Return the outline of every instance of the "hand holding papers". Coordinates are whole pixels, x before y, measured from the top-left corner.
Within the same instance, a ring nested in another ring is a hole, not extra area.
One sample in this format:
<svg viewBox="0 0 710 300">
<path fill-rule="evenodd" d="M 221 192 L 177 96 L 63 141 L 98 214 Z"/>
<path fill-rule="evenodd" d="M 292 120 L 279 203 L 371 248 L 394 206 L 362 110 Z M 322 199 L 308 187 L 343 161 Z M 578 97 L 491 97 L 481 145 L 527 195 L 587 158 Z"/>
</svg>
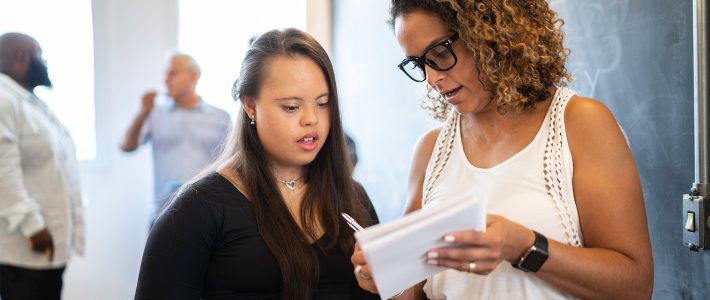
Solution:
<svg viewBox="0 0 710 300">
<path fill-rule="evenodd" d="M 373 226 L 358 232 L 355 235 L 367 260 L 369 268 L 382 298 L 386 299 L 411 286 L 445 269 L 441 267 L 426 264 L 426 252 L 430 249 L 452 245 L 442 241 L 443 236 L 451 232 L 463 230 L 471 230 L 484 231 L 486 224 L 486 211 L 484 201 L 474 201 L 472 197 L 461 200 L 441 201 L 441 203 L 433 203 L 421 210 L 410 214 L 392 222 Z"/>
</svg>

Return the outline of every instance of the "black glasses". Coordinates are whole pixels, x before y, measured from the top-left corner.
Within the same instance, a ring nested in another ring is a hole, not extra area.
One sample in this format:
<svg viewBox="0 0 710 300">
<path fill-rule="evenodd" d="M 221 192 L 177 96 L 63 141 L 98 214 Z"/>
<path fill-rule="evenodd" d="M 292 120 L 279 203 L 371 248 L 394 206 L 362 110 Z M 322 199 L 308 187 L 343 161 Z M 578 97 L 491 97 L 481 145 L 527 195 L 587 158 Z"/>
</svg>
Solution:
<svg viewBox="0 0 710 300">
<path fill-rule="evenodd" d="M 407 76 L 416 82 L 422 82 L 426 80 L 425 64 L 437 71 L 447 71 L 454 67 L 457 62 L 457 58 L 452 48 L 453 42 L 459 39 L 459 33 L 455 33 L 447 39 L 436 44 L 426 49 L 422 55 L 418 57 L 409 57 L 403 60 L 398 66 Z"/>
</svg>

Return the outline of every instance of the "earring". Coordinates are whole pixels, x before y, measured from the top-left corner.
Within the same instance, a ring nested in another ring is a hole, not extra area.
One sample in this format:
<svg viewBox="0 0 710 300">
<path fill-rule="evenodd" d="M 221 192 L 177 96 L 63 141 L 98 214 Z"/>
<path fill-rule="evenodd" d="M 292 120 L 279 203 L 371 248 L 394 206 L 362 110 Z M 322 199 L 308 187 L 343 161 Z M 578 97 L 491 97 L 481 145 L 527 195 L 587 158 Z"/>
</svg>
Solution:
<svg viewBox="0 0 710 300">
<path fill-rule="evenodd" d="M 255 116 L 253 115 L 249 118 L 251 119 L 250 124 L 251 126 L 255 126 L 256 122 L 255 124 Z"/>
</svg>

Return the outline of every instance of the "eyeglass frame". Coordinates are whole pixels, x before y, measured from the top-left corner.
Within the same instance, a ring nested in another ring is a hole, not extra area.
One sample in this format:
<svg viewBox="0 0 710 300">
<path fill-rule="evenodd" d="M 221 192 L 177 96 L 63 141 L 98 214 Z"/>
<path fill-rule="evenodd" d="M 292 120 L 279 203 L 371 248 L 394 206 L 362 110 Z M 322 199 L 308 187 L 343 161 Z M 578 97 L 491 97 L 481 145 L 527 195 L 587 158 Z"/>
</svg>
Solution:
<svg viewBox="0 0 710 300">
<path fill-rule="evenodd" d="M 427 77 L 426 71 L 424 66 L 426 65 L 437 71 L 447 71 L 453 68 L 457 63 L 458 59 L 452 47 L 453 42 L 457 41 L 460 37 L 457 31 L 445 40 L 439 42 L 431 46 L 424 50 L 423 54 L 420 56 L 406 57 L 397 67 L 403 72 L 411 79 L 416 82 L 422 82 L 426 81 Z M 443 68 L 437 67 L 435 63 L 426 58 L 427 53 L 434 48 L 442 45 L 450 52 L 454 59 L 453 64 L 447 68 Z M 414 78 L 406 71 L 405 72 L 404 66 L 411 62 L 415 62 L 423 71 L 424 78 L 422 80 L 418 80 Z"/>
</svg>

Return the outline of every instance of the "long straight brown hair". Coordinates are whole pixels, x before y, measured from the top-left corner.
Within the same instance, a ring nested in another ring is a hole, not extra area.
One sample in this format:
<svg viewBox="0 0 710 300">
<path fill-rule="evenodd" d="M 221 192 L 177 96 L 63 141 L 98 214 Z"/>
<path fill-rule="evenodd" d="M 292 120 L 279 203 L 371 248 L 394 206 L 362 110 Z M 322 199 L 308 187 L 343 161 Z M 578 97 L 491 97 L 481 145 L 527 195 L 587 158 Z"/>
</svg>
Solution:
<svg viewBox="0 0 710 300">
<path fill-rule="evenodd" d="M 369 225 L 374 222 L 367 211 L 371 208 L 365 198 L 364 192 L 353 180 L 345 145 L 333 68 L 326 52 L 316 40 L 306 33 L 296 29 L 289 29 L 268 31 L 253 42 L 243 61 L 238 80 L 234 84 L 232 93 L 235 101 L 246 98 L 257 99 L 265 76 L 264 71 L 271 58 L 279 56 L 292 57 L 306 57 L 318 65 L 326 78 L 329 89 L 330 127 L 328 136 L 316 158 L 306 166 L 303 180 L 307 185 L 301 207 L 300 222 L 304 227 L 302 231 L 287 208 L 277 186 L 270 162 L 258 137 L 256 127 L 249 125 L 250 119 L 244 111 L 239 115 L 235 129 L 221 157 L 215 165 L 231 159 L 231 167 L 236 172 L 247 191 L 254 208 L 259 231 L 280 266 L 283 282 L 283 299 L 312 299 L 319 277 L 319 264 L 309 240 L 318 240 L 316 225 L 320 223 L 331 242 L 321 248 L 326 251 L 336 248 L 346 255 L 352 253 L 354 245 L 353 233 L 340 217 L 340 213 L 345 212 Z"/>
</svg>

